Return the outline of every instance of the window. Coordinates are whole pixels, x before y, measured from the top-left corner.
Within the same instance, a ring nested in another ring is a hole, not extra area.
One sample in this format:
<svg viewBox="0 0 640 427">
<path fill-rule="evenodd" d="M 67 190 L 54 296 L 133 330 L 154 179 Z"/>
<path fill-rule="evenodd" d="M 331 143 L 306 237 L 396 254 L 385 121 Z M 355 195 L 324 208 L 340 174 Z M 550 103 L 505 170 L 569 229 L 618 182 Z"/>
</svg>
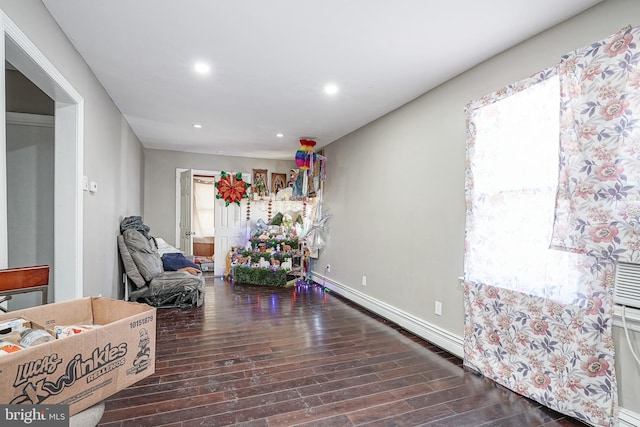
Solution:
<svg viewBox="0 0 640 427">
<path fill-rule="evenodd" d="M 581 257 L 565 252 L 549 249 L 553 222 L 558 171 L 559 111 L 559 82 L 554 72 L 550 77 L 529 79 L 512 86 L 512 92 L 501 91 L 468 107 L 470 138 L 468 145 L 467 219 L 465 265 L 465 279 L 475 283 L 497 286 L 566 303 L 574 300 L 579 280 L 579 269 L 574 267 Z"/>
</svg>

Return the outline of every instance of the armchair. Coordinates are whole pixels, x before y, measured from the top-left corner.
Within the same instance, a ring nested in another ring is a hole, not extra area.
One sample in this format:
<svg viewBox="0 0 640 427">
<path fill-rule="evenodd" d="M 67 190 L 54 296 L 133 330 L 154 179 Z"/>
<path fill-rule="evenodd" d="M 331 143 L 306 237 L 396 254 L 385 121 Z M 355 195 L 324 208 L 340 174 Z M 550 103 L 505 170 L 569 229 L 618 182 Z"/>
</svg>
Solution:
<svg viewBox="0 0 640 427">
<path fill-rule="evenodd" d="M 196 275 L 189 272 L 194 270 L 189 268 L 185 271 L 164 271 L 163 262 L 154 239 L 150 239 L 136 229 L 129 228 L 122 231 L 122 235 L 116 236 L 120 255 L 124 269 L 125 300 L 141 302 L 160 308 L 173 307 L 184 309 L 201 306 L 204 300 L 205 284 L 203 276 L 199 271 Z"/>
</svg>

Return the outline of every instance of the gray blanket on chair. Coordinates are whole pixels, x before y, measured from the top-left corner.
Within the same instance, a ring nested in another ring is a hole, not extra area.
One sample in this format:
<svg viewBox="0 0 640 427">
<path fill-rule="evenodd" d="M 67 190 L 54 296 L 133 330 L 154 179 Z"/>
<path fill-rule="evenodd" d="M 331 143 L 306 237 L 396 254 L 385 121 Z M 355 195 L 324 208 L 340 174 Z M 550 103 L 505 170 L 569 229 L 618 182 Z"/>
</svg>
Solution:
<svg viewBox="0 0 640 427">
<path fill-rule="evenodd" d="M 126 229 L 134 229 L 142 233 L 147 239 L 152 239 L 149 233 L 150 227 L 144 224 L 141 216 L 130 216 L 124 218 L 121 222 L 120 227 L 120 231 L 121 235 Z"/>
</svg>

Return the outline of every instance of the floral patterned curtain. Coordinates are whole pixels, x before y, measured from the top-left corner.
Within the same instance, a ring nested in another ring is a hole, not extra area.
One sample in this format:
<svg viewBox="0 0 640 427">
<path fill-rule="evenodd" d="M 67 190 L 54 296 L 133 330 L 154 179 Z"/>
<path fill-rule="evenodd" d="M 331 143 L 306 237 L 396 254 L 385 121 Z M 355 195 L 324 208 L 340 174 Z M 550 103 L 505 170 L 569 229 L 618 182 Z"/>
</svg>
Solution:
<svg viewBox="0 0 640 427">
<path fill-rule="evenodd" d="M 639 28 L 625 28 L 604 40 L 565 55 L 558 68 L 561 87 L 561 119 L 560 170 L 552 247 L 578 253 L 584 253 L 611 261 L 640 262 L 640 67 Z"/>
<path fill-rule="evenodd" d="M 467 214 L 466 221 L 464 304 L 465 308 L 464 364 L 516 392 L 558 411 L 596 425 L 616 425 L 617 397 L 613 354 L 611 288 L 614 276 L 612 265 L 587 255 L 549 249 L 555 206 L 558 149 L 559 85 L 555 69 L 550 69 L 489 95 L 467 106 L 467 164 L 466 187 Z"/>
</svg>

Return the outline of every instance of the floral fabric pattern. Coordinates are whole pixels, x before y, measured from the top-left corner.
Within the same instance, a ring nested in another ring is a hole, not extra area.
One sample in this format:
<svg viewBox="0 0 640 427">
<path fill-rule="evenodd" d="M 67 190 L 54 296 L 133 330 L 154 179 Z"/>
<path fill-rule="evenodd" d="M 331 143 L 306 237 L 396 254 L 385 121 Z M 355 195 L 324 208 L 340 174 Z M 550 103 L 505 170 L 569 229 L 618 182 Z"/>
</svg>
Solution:
<svg viewBox="0 0 640 427">
<path fill-rule="evenodd" d="M 554 301 L 488 285 L 481 285 L 466 281 L 464 287 L 465 322 L 464 339 L 464 364 L 500 384 L 557 411 L 595 425 L 616 426 L 617 388 L 615 379 L 613 339 L 611 334 L 612 310 L 605 302 L 609 297 L 608 287 L 602 283 L 612 284 L 614 271 L 607 268 L 592 277 L 586 268 L 584 278 L 591 281 L 588 291 L 572 304 L 561 304 Z"/>
<path fill-rule="evenodd" d="M 640 71 L 639 28 L 626 28 L 599 42 L 565 55 L 558 68 L 561 90 L 559 177 L 554 226 L 551 247 L 615 261 L 640 262 Z"/>
<path fill-rule="evenodd" d="M 557 169 L 541 170 L 549 165 L 557 168 L 557 146 L 551 145 L 551 157 L 537 157 L 535 138 L 556 141 L 559 129 L 556 125 L 555 134 L 535 136 L 533 141 L 525 141 L 523 122 L 517 118 L 516 137 L 507 134 L 502 143 L 494 141 L 493 134 L 485 135 L 487 126 L 501 132 L 508 124 L 504 117 L 488 108 L 505 100 L 538 90 L 556 78 L 556 69 L 549 69 L 467 105 L 466 235 L 465 239 L 464 292 L 465 323 L 464 338 L 464 364 L 502 385 L 553 409 L 595 425 L 612 426 L 617 425 L 617 388 L 614 365 L 614 352 L 612 334 L 614 265 L 606 259 L 585 254 L 548 249 L 554 221 Z M 598 240 L 613 240 L 615 231 L 603 228 L 594 234 Z M 535 117 L 533 126 L 542 120 L 557 121 L 561 110 L 556 109 L 547 116 Z M 597 169 L 602 176 L 614 176 L 618 172 L 615 165 Z M 558 99 L 559 86 L 551 86 L 551 98 Z M 545 107 L 526 102 L 537 114 Z M 523 159 L 522 163 L 504 165 L 506 159 Z M 609 106 L 609 115 L 618 114 L 615 106 Z M 503 104 L 499 110 L 511 110 L 510 104 Z M 534 151 L 525 151 L 524 145 L 534 147 Z"/>
</svg>

